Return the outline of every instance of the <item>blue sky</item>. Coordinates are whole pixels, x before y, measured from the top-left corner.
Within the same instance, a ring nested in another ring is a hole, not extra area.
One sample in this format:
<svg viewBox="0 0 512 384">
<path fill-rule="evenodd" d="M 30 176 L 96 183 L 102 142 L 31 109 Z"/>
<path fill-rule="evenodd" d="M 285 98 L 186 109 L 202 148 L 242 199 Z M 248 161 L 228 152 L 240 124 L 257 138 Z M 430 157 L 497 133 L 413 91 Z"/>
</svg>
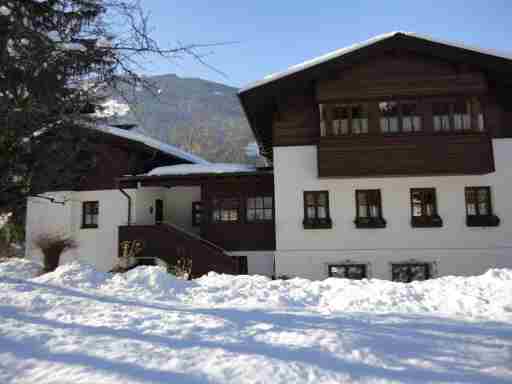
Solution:
<svg viewBox="0 0 512 384">
<path fill-rule="evenodd" d="M 382 33 L 398 30 L 414 32 L 512 53 L 512 0 L 485 0 L 403 1 L 391 0 L 313 1 L 259 0 L 253 1 L 143 0 L 142 5 L 149 13 L 154 37 L 165 47 L 178 43 L 211 43 L 236 41 L 237 43 L 205 50 L 207 62 L 227 74 L 227 78 L 189 59 L 171 62 L 155 58 L 145 67 L 148 74 L 175 73 L 183 77 L 198 77 L 239 87 L 273 72 L 285 69 L 289 66 Z"/>
</svg>

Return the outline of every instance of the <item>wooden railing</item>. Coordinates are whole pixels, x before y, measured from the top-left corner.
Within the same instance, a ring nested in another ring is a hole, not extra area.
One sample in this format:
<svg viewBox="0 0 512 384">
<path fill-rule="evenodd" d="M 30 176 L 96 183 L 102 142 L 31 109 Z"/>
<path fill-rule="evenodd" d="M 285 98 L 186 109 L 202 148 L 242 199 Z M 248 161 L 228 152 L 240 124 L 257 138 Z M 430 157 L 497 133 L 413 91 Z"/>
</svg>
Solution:
<svg viewBox="0 0 512 384">
<path fill-rule="evenodd" d="M 175 265 L 180 261 L 187 260 L 191 261 L 191 278 L 195 278 L 212 271 L 233 274 L 239 272 L 235 259 L 225 253 L 223 249 L 212 243 L 196 235 L 171 224 L 162 224 L 160 225 L 135 225 L 119 227 L 119 256 L 122 258 L 127 249 L 133 249 L 133 254 L 136 258 L 161 259 L 169 265 Z"/>
</svg>

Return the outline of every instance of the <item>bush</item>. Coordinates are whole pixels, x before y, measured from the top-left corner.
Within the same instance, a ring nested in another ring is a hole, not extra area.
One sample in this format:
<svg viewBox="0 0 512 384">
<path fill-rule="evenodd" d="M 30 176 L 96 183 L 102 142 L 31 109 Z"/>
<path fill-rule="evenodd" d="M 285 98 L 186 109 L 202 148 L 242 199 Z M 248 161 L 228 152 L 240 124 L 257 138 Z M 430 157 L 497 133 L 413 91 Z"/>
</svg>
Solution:
<svg viewBox="0 0 512 384">
<path fill-rule="evenodd" d="M 54 270 L 58 267 L 60 259 L 61 254 L 65 251 L 77 248 L 77 242 L 72 238 L 57 234 L 58 235 L 43 234 L 38 237 L 35 241 L 35 245 L 40 248 L 44 256 L 44 271 L 49 272 Z"/>
</svg>

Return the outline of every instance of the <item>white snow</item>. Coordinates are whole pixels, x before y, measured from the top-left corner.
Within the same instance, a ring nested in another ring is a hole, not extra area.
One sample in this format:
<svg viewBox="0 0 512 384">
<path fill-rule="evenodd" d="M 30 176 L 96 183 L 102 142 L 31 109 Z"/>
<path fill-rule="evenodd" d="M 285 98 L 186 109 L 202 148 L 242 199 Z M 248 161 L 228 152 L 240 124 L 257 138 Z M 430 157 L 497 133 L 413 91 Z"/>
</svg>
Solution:
<svg viewBox="0 0 512 384">
<path fill-rule="evenodd" d="M 104 125 L 95 126 L 95 129 L 128 139 L 142 143 L 150 147 L 184 160 L 199 164 L 210 164 L 208 161 L 200 157 L 187 152 L 180 149 L 175 146 L 168 144 L 139 133 L 109 126 Z"/>
<path fill-rule="evenodd" d="M 493 270 L 477 277 L 448 277 L 410 284 L 402 284 L 376 280 L 357 281 L 330 279 L 314 282 L 302 278 L 276 282 L 261 276 L 229 276 L 212 273 L 194 281 L 177 280 L 158 267 L 139 267 L 125 274 L 112 275 L 95 271 L 91 267 L 75 263 L 61 266 L 54 272 L 31 279 L 22 279 L 27 262 L 20 262 L 17 268 L 0 266 L 0 383 L 13 383 L 325 383 L 509 383 L 512 379 L 512 270 Z M 12 275 L 16 268 L 20 276 Z"/>
<path fill-rule="evenodd" d="M 118 117 L 126 115 L 130 111 L 130 107 L 128 104 L 120 102 L 114 99 L 110 99 L 101 104 L 101 110 L 96 111 L 95 115 L 99 117 Z"/>
<path fill-rule="evenodd" d="M 29 279 L 38 276 L 42 273 L 43 268 L 40 264 L 24 259 L 15 258 L 13 259 L 9 259 L 4 261 L 0 261 L 0 278 L 5 277 L 9 277 L 19 279 Z"/>
<path fill-rule="evenodd" d="M 204 174 L 220 174 L 227 173 L 250 172 L 255 172 L 257 167 L 245 164 L 227 163 L 211 163 L 209 164 L 183 164 L 168 166 L 158 167 L 150 171 L 147 175 L 151 176 L 174 175 Z"/>
<path fill-rule="evenodd" d="M 390 38 L 398 34 L 406 35 L 431 42 L 469 50 L 475 52 L 502 58 L 512 61 L 512 55 L 495 50 L 470 46 L 460 42 L 455 42 L 447 40 L 436 39 L 432 37 L 411 32 L 397 31 L 381 34 L 361 42 L 350 45 L 298 64 L 293 65 L 284 71 L 273 73 L 264 77 L 263 79 L 255 81 L 240 89 L 238 93 L 242 93 L 249 90 L 304 70 L 342 56 L 360 49 Z"/>
</svg>

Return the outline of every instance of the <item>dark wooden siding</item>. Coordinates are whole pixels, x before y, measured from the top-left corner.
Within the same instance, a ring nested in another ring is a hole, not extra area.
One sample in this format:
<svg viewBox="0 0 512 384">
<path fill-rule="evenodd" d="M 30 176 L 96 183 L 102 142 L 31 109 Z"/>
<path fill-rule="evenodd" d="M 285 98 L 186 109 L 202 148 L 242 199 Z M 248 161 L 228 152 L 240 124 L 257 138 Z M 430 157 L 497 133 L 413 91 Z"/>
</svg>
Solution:
<svg viewBox="0 0 512 384">
<path fill-rule="evenodd" d="M 202 221 L 201 232 L 202 237 L 229 251 L 271 250 L 275 250 L 275 225 L 274 220 L 263 223 L 250 223 L 246 221 L 245 214 L 245 206 L 247 198 L 253 196 L 274 196 L 273 174 L 268 174 L 263 176 L 247 176 L 236 178 L 222 178 L 211 180 L 202 185 L 203 202 L 205 202 L 206 219 Z M 241 221 L 234 223 L 218 223 L 212 222 L 212 200 L 216 198 L 224 198 L 236 198 L 240 200 L 241 206 Z"/>
<path fill-rule="evenodd" d="M 294 95 L 284 96 L 280 102 L 278 109 L 274 114 L 273 124 L 273 142 L 275 146 L 309 145 L 317 140 L 319 135 L 319 118 L 318 107 L 313 95 L 312 89 L 305 91 L 309 94 L 301 95 Z"/>
<path fill-rule="evenodd" d="M 332 74 L 328 77 L 317 82 L 316 92 L 317 102 L 352 99 L 366 99 L 414 96 L 467 94 L 480 94 L 486 91 L 487 85 L 484 75 L 476 70 L 460 65 L 456 66 L 449 63 L 418 56 L 408 55 L 393 55 L 387 54 L 366 63 L 341 72 Z"/>
<path fill-rule="evenodd" d="M 141 243 L 141 251 L 135 256 L 141 258 L 159 258 L 172 265 L 176 265 L 177 258 L 192 258 L 192 277 L 196 278 L 211 271 L 222 273 L 237 273 L 237 268 L 235 260 L 231 257 L 225 254 L 223 250 L 217 247 L 199 239 L 190 234 L 175 227 L 164 225 L 142 226 L 134 225 L 136 226 L 123 226 L 119 227 L 119 256 L 123 255 L 123 250 L 125 246 L 130 247 L 135 242 Z"/>
<path fill-rule="evenodd" d="M 321 138 L 318 147 L 318 167 L 319 177 L 343 177 L 431 175 L 484 174 L 494 171 L 494 165 L 491 139 L 486 135 L 471 135 L 456 134 L 452 135 L 420 135 L 341 137 L 329 137 Z"/>
</svg>

